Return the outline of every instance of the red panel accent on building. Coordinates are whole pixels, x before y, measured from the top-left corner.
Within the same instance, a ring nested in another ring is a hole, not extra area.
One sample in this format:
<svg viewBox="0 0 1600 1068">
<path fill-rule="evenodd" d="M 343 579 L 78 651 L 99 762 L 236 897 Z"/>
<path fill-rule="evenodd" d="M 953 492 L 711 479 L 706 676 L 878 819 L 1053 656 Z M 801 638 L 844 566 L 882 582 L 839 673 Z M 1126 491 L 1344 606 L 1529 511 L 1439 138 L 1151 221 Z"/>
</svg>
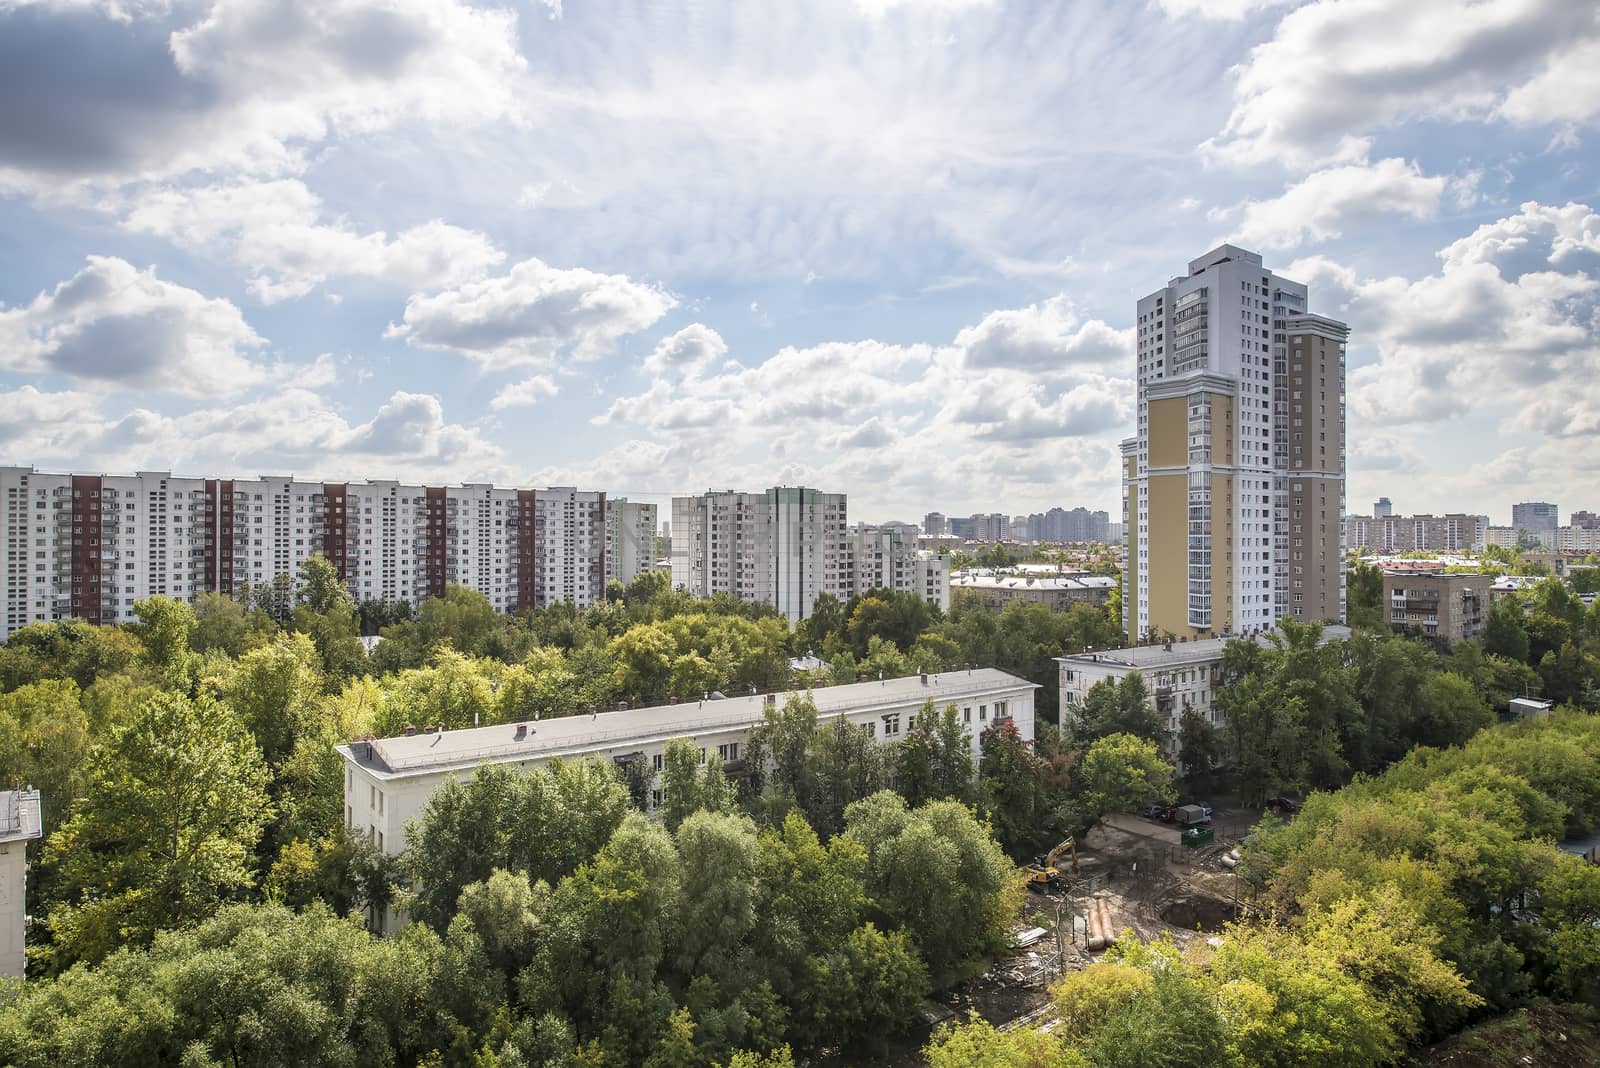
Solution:
<svg viewBox="0 0 1600 1068">
<path fill-rule="evenodd" d="M 204 479 L 205 520 L 203 525 L 204 533 L 201 552 L 204 589 L 209 592 L 218 590 L 218 552 L 219 532 L 217 528 L 219 512 L 217 507 L 219 498 L 218 479 Z M 193 530 L 203 529 L 200 523 L 192 523 Z"/>
<path fill-rule="evenodd" d="M 348 582 L 349 578 L 347 567 L 347 484 L 335 484 L 323 483 L 323 523 L 324 527 L 322 549 L 323 555 L 335 564 L 341 581 Z"/>
<path fill-rule="evenodd" d="M 517 571 L 516 610 L 522 611 L 535 608 L 536 569 L 535 545 L 536 519 L 535 490 L 517 490 L 517 528 L 515 547 Z"/>
<path fill-rule="evenodd" d="M 100 498 L 102 481 L 99 476 L 72 476 L 71 614 L 92 624 L 99 624 L 102 620 L 101 550 L 102 536 L 102 502 Z"/>
<path fill-rule="evenodd" d="M 217 569 L 215 589 L 231 596 L 234 591 L 234 480 L 217 480 L 216 485 L 216 495 L 217 503 L 213 512 L 216 517 Z M 208 497 L 212 492 L 211 485 L 208 481 Z"/>
<path fill-rule="evenodd" d="M 424 567 L 424 576 L 427 581 L 426 595 L 441 598 L 445 595 L 446 575 L 446 542 L 449 532 L 446 511 L 446 489 L 442 487 L 425 487 L 426 512 Z"/>
</svg>

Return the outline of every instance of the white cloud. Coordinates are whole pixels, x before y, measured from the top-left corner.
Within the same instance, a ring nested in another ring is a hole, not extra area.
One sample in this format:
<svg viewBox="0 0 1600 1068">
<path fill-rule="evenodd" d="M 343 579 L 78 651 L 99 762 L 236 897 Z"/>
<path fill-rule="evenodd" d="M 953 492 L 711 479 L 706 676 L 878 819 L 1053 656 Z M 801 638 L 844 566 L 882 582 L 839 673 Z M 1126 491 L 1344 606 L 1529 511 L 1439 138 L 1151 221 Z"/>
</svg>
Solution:
<svg viewBox="0 0 1600 1068">
<path fill-rule="evenodd" d="M 1211 19 L 1238 21 L 1255 12 L 1282 6 L 1296 2 L 1296 0 L 1157 0 L 1158 6 L 1167 14 L 1174 17 L 1195 16 Z"/>
<path fill-rule="evenodd" d="M 963 329 L 956 337 L 955 345 L 964 351 L 967 365 L 974 368 L 1001 367 L 1024 369 L 1045 369 L 1079 365 L 1096 366 L 1118 362 L 1131 363 L 1133 358 L 1133 330 L 1116 330 L 1099 320 L 1082 321 L 1067 298 L 1058 296 L 1039 304 L 1020 309 L 993 311 L 975 326 Z"/>
<path fill-rule="evenodd" d="M 993 5 L 994 0 L 851 0 L 857 9 L 871 18 L 881 18 L 890 13 L 900 11 L 925 15 L 936 15 L 962 12 L 971 9 L 987 8 Z"/>
<path fill-rule="evenodd" d="M 60 373 L 82 382 L 160 389 L 196 396 L 228 395 L 264 381 L 267 372 L 246 355 L 265 344 L 233 304 L 157 278 L 153 266 L 141 271 L 117 257 L 89 256 L 85 269 L 23 307 L 0 311 L 0 367 L 22 373 Z"/>
<path fill-rule="evenodd" d="M 1552 54 L 1543 70 L 1530 80 L 1509 92 L 1499 109 L 1499 114 L 1513 122 L 1525 125 L 1542 125 L 1554 122 L 1585 122 L 1600 114 L 1600 35 L 1574 41 L 1572 46 Z"/>
<path fill-rule="evenodd" d="M 1380 359 L 1349 374 L 1352 419 L 1382 426 L 1463 418 L 1497 405 L 1521 412 L 1507 424 L 1521 429 L 1544 424 L 1559 433 L 1578 433 L 1585 424 L 1581 384 L 1600 380 L 1600 339 L 1597 335 L 1600 275 L 1585 272 L 1597 262 L 1594 238 L 1600 222 L 1584 204 L 1554 208 L 1530 202 L 1516 215 L 1488 224 L 1440 251 L 1441 271 L 1415 280 L 1399 277 L 1364 279 L 1322 257 L 1291 264 L 1288 274 L 1307 281 L 1319 306 L 1330 300 L 1351 320 L 1353 345 L 1376 345 Z"/>
<path fill-rule="evenodd" d="M 370 277 L 411 289 L 451 285 L 481 277 L 506 258 L 484 234 L 432 220 L 390 236 L 380 230 L 363 234 L 342 217 L 323 222 L 322 202 L 302 181 L 293 178 L 259 182 L 245 181 L 202 187 L 137 188 L 134 192 L 103 201 L 105 208 L 123 216 L 123 226 L 133 232 L 155 234 L 197 254 L 228 257 L 249 271 L 251 291 L 265 303 L 301 297 L 332 276 Z"/>
<path fill-rule="evenodd" d="M 1316 171 L 1285 190 L 1279 197 L 1263 201 L 1247 201 L 1234 211 L 1241 216 L 1238 226 L 1226 240 L 1252 247 L 1280 249 L 1336 238 L 1349 226 L 1394 213 L 1427 220 L 1435 216 L 1447 179 L 1425 176 L 1416 165 L 1395 157 L 1369 163 L 1363 161 Z"/>
<path fill-rule="evenodd" d="M 633 282 L 626 276 L 552 267 L 534 258 L 515 264 L 507 274 L 461 285 L 433 294 L 413 294 L 407 302 L 402 323 L 390 325 L 386 335 L 419 347 L 462 352 L 490 369 L 547 363 L 564 351 L 581 360 L 595 359 L 609 352 L 619 337 L 650 327 L 678 302 L 658 287 Z"/>
<path fill-rule="evenodd" d="M 517 116 L 525 63 L 517 47 L 515 14 L 508 10 L 483 10 L 450 0 L 217 0 L 194 22 L 194 7 L 148 4 L 73 5 L 55 13 L 70 29 L 46 19 L 14 21 L 6 29 L 34 61 L 21 70 L 0 71 L 0 98 L 29 103 L 8 121 L 0 117 L 0 185 L 48 191 L 64 180 L 114 181 L 175 176 L 197 171 L 282 175 L 304 168 L 303 147 L 336 135 L 371 134 L 403 121 L 469 123 Z"/>
<path fill-rule="evenodd" d="M 502 387 L 488 404 L 491 411 L 501 411 L 507 408 L 533 406 L 542 398 L 552 397 L 558 394 L 558 388 L 552 377 L 541 375 L 534 375 L 522 380 Z"/>
<path fill-rule="evenodd" d="M 1272 39 L 1256 47 L 1239 70 L 1232 113 L 1221 135 L 1202 146 L 1217 158 L 1239 164 L 1281 163 L 1294 167 L 1364 158 L 1374 132 L 1417 119 L 1480 120 L 1498 115 L 1523 124 L 1541 125 L 1560 117 L 1589 118 L 1600 109 L 1591 89 L 1593 66 L 1574 80 L 1600 32 L 1596 6 L 1567 0 L 1501 0 L 1464 5 L 1457 0 L 1415 0 L 1399 6 L 1385 0 L 1315 0 L 1282 18 Z M 1576 98 L 1559 108 L 1549 99 L 1570 84 L 1577 88 Z"/>
<path fill-rule="evenodd" d="M 675 369 L 689 371 L 701 369 L 725 356 L 729 349 L 721 336 L 714 330 L 700 323 L 695 323 L 661 340 L 643 363 L 644 370 L 659 374 Z"/>
</svg>

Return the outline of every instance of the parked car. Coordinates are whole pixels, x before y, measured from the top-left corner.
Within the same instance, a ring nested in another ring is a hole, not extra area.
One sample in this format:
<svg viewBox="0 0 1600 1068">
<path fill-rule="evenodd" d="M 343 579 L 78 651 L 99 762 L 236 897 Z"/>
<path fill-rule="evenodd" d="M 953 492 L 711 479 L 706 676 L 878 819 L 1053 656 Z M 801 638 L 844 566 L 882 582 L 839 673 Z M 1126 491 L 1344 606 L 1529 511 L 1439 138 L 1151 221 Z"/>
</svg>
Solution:
<svg viewBox="0 0 1600 1068">
<path fill-rule="evenodd" d="M 1194 800 L 1185 803 L 1201 807 L 1204 811 L 1204 815 L 1207 820 L 1211 819 L 1213 815 L 1213 806 L 1208 802 L 1201 800 Z"/>
<path fill-rule="evenodd" d="M 1140 814 L 1146 818 L 1170 823 L 1174 817 L 1174 807 L 1161 802 L 1150 802 L 1140 810 Z"/>
<path fill-rule="evenodd" d="M 1301 811 L 1302 804 L 1294 799 L 1284 796 L 1280 796 L 1267 799 L 1265 807 L 1285 815 L 1292 815 Z"/>
</svg>

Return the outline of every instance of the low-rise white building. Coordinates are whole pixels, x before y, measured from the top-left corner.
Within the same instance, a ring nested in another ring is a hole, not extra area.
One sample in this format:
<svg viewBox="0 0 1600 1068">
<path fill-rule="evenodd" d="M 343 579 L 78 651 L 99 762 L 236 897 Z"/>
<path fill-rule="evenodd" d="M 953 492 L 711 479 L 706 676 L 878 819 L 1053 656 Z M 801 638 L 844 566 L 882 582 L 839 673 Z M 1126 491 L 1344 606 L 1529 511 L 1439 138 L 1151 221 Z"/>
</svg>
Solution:
<svg viewBox="0 0 1600 1068">
<path fill-rule="evenodd" d="M 32 789 L 0 791 L 0 977 L 23 977 L 25 970 L 26 912 L 26 850 L 28 841 L 41 837 L 42 830 L 40 793 Z"/>
<path fill-rule="evenodd" d="M 407 846 L 407 824 L 419 816 L 431 795 L 449 776 L 465 780 L 482 764 L 535 768 L 551 760 L 594 756 L 619 762 L 646 761 L 653 772 L 661 770 L 667 742 L 685 738 L 705 755 L 714 751 L 734 770 L 748 753 L 749 737 L 770 707 L 782 707 L 792 694 L 774 693 L 450 731 L 422 731 L 405 736 L 359 741 L 338 747 L 347 768 L 344 794 L 346 826 L 367 836 L 386 854 L 400 854 Z M 1034 737 L 1034 683 L 995 669 L 976 669 L 822 688 L 810 692 L 823 723 L 839 717 L 867 729 L 878 742 L 891 743 L 902 738 L 927 700 L 941 709 L 954 704 L 971 730 L 973 760 L 978 758 L 978 739 L 983 729 L 1009 718 L 1024 738 Z"/>
<path fill-rule="evenodd" d="M 1150 702 L 1162 719 L 1170 738 L 1176 737 L 1184 710 L 1192 709 L 1217 727 L 1223 726 L 1223 717 L 1215 705 L 1216 688 L 1220 685 L 1220 668 L 1226 645 L 1238 635 L 1185 642 L 1175 642 L 1058 657 L 1060 712 L 1064 723 L 1080 711 L 1092 686 L 1107 679 L 1117 682 L 1132 672 L 1139 671 L 1150 693 Z M 1321 643 L 1350 638 L 1351 629 L 1342 625 L 1328 625 L 1323 628 Z M 1262 632 L 1253 639 L 1264 646 L 1271 646 L 1271 632 Z"/>
</svg>

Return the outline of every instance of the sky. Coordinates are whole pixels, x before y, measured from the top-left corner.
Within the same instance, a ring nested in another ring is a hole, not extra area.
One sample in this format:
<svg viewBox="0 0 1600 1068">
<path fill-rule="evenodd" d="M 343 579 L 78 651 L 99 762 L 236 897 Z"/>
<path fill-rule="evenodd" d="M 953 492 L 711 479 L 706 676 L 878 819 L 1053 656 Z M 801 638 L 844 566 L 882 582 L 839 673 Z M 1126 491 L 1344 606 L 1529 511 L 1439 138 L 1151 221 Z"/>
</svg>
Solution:
<svg viewBox="0 0 1600 1068">
<path fill-rule="evenodd" d="M 1554 500 L 1563 512 L 1600 506 L 1600 8 L 1573 0 L 790 0 L 786 3 L 390 0 L 0 0 L 0 462 L 56 470 L 580 486 L 662 503 L 673 494 L 800 484 L 849 493 L 852 518 L 878 520 L 1081 505 L 1121 513 L 1116 443 L 1133 432 L 1134 303 L 1224 240 L 1261 251 L 1269 269 L 1309 285 L 1311 310 L 1349 321 L 1349 511 L 1388 495 L 1399 512 L 1474 511 L 1506 524 L 1513 501 Z"/>
</svg>

